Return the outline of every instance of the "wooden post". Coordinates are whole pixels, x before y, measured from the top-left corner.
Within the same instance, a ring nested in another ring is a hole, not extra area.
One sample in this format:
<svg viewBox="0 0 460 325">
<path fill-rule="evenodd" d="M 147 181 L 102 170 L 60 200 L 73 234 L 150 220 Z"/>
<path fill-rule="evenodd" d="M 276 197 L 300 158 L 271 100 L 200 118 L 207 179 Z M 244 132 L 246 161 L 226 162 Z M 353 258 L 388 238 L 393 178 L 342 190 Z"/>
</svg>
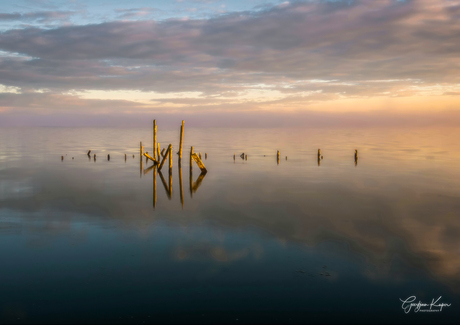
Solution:
<svg viewBox="0 0 460 325">
<path fill-rule="evenodd" d="M 197 154 L 192 154 L 192 157 L 200 169 L 201 169 L 202 173 L 204 172 L 205 174 L 207 171 L 207 170 L 201 160 Z"/>
<path fill-rule="evenodd" d="M 287 155 L 285 159 L 287 160 L 288 159 Z"/>
<path fill-rule="evenodd" d="M 110 161 L 110 154 L 108 154 L 107 157 L 108 161 Z"/>
<path fill-rule="evenodd" d="M 159 172 L 161 170 L 165 162 L 170 151 L 171 145 L 171 143 L 168 148 L 168 152 L 167 150 L 166 153 L 161 162 L 158 168 Z"/>
<path fill-rule="evenodd" d="M 140 141 L 140 154 L 142 160 L 143 150 L 142 141 L 141 143 Z"/>
<path fill-rule="evenodd" d="M 321 149 L 318 149 L 318 159 L 322 158 L 321 157 Z"/>
<path fill-rule="evenodd" d="M 89 156 L 90 156 L 91 150 L 89 150 L 87 154 Z"/>
<path fill-rule="evenodd" d="M 170 175 L 172 172 L 173 161 L 172 154 L 172 147 L 170 143 L 169 148 L 169 167 Z M 169 176 L 171 177 L 173 176 Z"/>
<path fill-rule="evenodd" d="M 161 156 L 164 157 L 165 153 L 164 153 L 166 149 L 164 147 L 163 150 L 161 152 Z"/>
<path fill-rule="evenodd" d="M 205 159 L 207 159 L 207 153 L 205 153 Z"/>
<path fill-rule="evenodd" d="M 96 154 L 94 154 L 94 163 L 96 160 Z"/>
<path fill-rule="evenodd" d="M 61 161 L 65 160 L 64 159 L 64 156 L 61 156 Z"/>
<path fill-rule="evenodd" d="M 234 152 L 233 159 L 235 162 L 236 157 L 235 153 Z"/>
<path fill-rule="evenodd" d="M 153 156 L 156 161 L 156 157 L 157 149 L 156 151 L 157 145 L 157 129 L 156 120 L 153 120 Z"/>
<path fill-rule="evenodd" d="M 184 131 L 184 120 L 182 120 L 182 123 L 180 133 L 180 139 L 179 156 L 179 160 L 183 159 L 182 158 L 183 139 Z"/>
<path fill-rule="evenodd" d="M 280 153 L 278 149 L 277 151 L 277 163 L 279 166 L 280 158 Z"/>
<path fill-rule="evenodd" d="M 190 155 L 190 167 L 191 171 L 193 167 L 193 156 L 192 158 L 193 152 L 193 146 L 191 146 Z"/>
<path fill-rule="evenodd" d="M 200 151 L 199 156 L 199 158 L 202 159 L 202 156 Z"/>
<path fill-rule="evenodd" d="M 157 159 L 155 159 L 159 162 L 161 159 L 160 150 L 160 146 L 158 142 L 157 144 Z"/>
<path fill-rule="evenodd" d="M 355 168 L 357 166 L 358 160 L 358 151 L 359 150 L 355 149 L 355 158 L 354 156 L 355 160 Z"/>
<path fill-rule="evenodd" d="M 125 163 L 127 159 L 127 154 L 125 154 Z"/>
</svg>

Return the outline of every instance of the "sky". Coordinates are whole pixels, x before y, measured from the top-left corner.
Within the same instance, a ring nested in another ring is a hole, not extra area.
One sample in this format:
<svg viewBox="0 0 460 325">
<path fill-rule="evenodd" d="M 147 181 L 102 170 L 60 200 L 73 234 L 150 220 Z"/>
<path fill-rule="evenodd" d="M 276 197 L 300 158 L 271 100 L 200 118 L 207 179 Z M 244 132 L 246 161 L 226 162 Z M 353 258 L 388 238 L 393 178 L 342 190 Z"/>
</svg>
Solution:
<svg viewBox="0 0 460 325">
<path fill-rule="evenodd" d="M 313 0 L 309 1 L 221 0 L 130 1 L 80 0 L 3 0 L 0 4 L 0 126 L 138 126 L 150 124 L 153 117 L 170 124 L 185 119 L 195 126 L 221 127 L 246 126 L 251 127 L 300 126 L 457 126 L 460 121 L 460 0 Z"/>
</svg>

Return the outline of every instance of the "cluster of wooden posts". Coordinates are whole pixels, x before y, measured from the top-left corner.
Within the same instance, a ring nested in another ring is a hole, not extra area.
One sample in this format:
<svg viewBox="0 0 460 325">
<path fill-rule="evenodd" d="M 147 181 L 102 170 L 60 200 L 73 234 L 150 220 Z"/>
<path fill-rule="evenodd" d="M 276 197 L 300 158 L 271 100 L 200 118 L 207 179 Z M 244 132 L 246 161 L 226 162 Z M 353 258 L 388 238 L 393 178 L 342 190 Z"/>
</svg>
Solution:
<svg viewBox="0 0 460 325">
<path fill-rule="evenodd" d="M 156 185 L 156 176 L 158 171 L 159 175 L 168 197 L 170 200 L 172 197 L 172 169 L 173 163 L 172 144 L 169 144 L 168 147 L 161 150 L 160 145 L 157 140 L 157 130 L 156 119 L 153 122 L 153 157 L 147 152 L 143 152 L 143 146 L 141 141 L 140 144 L 140 176 L 145 175 L 153 170 L 153 206 L 156 207 L 157 196 Z M 192 145 L 190 152 L 190 193 L 191 198 L 201 184 L 207 172 L 207 170 L 201 159 L 202 158 L 201 154 L 194 153 Z M 182 170 L 181 166 L 183 146 L 184 130 L 184 120 L 182 123 L 180 130 L 180 141 L 178 155 L 179 178 L 180 190 L 180 198 L 182 206 L 184 206 L 183 188 L 182 181 Z M 166 181 L 161 171 L 165 163 L 169 157 L 169 185 Z M 201 173 L 195 182 L 193 180 L 193 161 L 200 168 Z M 143 157 L 146 157 L 146 163 L 149 159 L 154 164 L 145 170 L 143 168 Z M 207 160 L 207 153 L 205 153 L 205 157 Z"/>
<path fill-rule="evenodd" d="M 164 164 L 169 156 L 169 169 L 172 170 L 173 163 L 172 152 L 172 143 L 167 148 L 163 148 L 160 152 L 160 145 L 157 141 L 157 130 L 156 119 L 153 122 L 153 157 L 147 152 L 143 153 L 143 146 L 141 141 L 140 144 L 140 151 L 141 161 L 143 156 L 152 161 L 159 171 L 162 169 Z M 201 159 L 201 153 L 198 155 L 193 152 L 193 145 L 190 151 L 190 168 L 193 168 L 193 160 L 202 171 L 203 172 L 207 173 L 207 170 Z M 183 144 L 184 130 L 184 121 L 182 121 L 180 132 L 180 141 L 179 150 L 177 153 L 179 156 L 179 165 L 181 165 Z"/>
</svg>

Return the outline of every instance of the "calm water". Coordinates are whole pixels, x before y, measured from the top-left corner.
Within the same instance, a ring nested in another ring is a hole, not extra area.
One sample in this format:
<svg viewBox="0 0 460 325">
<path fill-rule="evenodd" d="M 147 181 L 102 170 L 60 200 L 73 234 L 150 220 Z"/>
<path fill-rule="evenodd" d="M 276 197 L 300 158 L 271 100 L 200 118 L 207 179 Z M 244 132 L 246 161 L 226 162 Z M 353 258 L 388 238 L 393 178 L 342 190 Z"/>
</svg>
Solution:
<svg viewBox="0 0 460 325">
<path fill-rule="evenodd" d="M 186 126 L 184 157 L 180 171 L 175 154 L 171 179 L 166 165 L 161 176 L 139 159 L 139 141 L 143 141 L 146 151 L 152 152 L 152 129 L 76 129 L 44 128 L 30 129 L 0 128 L 0 323 L 89 322 L 150 323 L 154 322 L 223 323 L 387 322 L 458 323 L 460 316 L 460 131 L 455 129 L 355 130 L 239 129 L 193 129 Z M 411 296 L 427 304 L 441 296 L 440 302 L 452 304 L 438 312 L 403 312 L 401 300 Z M 162 148 L 171 143 L 178 150 L 179 128 L 163 129 L 159 124 L 158 138 Z M 188 152 L 191 145 L 202 154 L 208 173 L 203 177 L 196 165 L 190 175 Z M 315 155 L 320 147 L 324 158 L 319 165 Z M 96 162 L 85 155 L 88 149 L 97 154 Z M 359 161 L 354 163 L 354 148 L 359 149 Z M 242 151 L 248 154 L 248 161 L 237 157 Z M 276 149 L 282 151 L 279 165 L 276 160 Z"/>
</svg>

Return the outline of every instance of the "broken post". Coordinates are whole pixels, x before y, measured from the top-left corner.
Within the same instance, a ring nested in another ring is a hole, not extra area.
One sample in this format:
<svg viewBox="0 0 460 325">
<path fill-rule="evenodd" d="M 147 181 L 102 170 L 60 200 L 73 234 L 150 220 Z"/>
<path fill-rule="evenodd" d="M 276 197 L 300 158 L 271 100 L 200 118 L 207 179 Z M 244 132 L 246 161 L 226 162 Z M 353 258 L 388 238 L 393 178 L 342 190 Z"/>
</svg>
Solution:
<svg viewBox="0 0 460 325">
<path fill-rule="evenodd" d="M 192 157 L 198 166 L 201 170 L 201 171 L 206 173 L 207 171 L 207 170 L 201 160 L 198 155 L 194 153 L 193 155 L 192 153 Z"/>
<path fill-rule="evenodd" d="M 160 151 L 160 146 L 158 142 L 157 144 L 157 148 L 156 146 L 157 150 L 157 161 L 160 161 L 161 160 Z"/>
<path fill-rule="evenodd" d="M 163 156 L 163 158 L 158 168 L 158 170 L 161 170 L 166 160 L 170 150 L 171 146 L 171 143 L 168 148 L 168 152 L 167 150 L 165 156 Z"/>
<path fill-rule="evenodd" d="M 192 170 L 193 166 L 193 157 L 192 159 L 193 151 L 193 146 L 191 146 L 190 155 L 190 170 Z"/>
<path fill-rule="evenodd" d="M 148 154 L 148 152 L 147 152 L 143 154 L 145 155 L 144 156 L 149 159 L 153 161 L 154 165 L 158 164 L 158 161 L 156 160 Z"/>
<path fill-rule="evenodd" d="M 166 149 L 164 147 L 163 150 L 161 152 L 161 156 L 164 157 L 165 155 L 165 153 L 164 153 Z"/>
<path fill-rule="evenodd" d="M 87 154 L 89 156 L 90 156 L 91 150 L 89 150 Z"/>
</svg>

